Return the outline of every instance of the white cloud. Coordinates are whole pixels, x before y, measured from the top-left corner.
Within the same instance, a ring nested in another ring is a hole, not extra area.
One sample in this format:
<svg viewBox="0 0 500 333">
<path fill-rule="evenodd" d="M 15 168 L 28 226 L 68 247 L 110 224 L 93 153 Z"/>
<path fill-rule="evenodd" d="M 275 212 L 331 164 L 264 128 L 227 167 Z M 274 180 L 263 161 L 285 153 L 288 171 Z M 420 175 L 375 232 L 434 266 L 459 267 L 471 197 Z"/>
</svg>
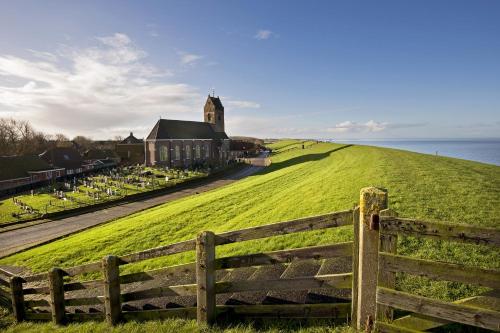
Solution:
<svg viewBox="0 0 500 333">
<path fill-rule="evenodd" d="M 272 31 L 268 30 L 266 30 L 260 29 L 262 30 L 258 30 L 254 37 L 255 39 L 262 40 L 266 40 L 275 35 Z"/>
<path fill-rule="evenodd" d="M 258 103 L 253 101 L 241 100 L 235 100 L 225 99 L 227 100 L 223 103 L 226 105 L 231 108 L 240 109 L 257 109 L 261 107 L 262 106 Z"/>
<path fill-rule="evenodd" d="M 204 58 L 204 56 L 191 53 L 183 52 L 178 52 L 178 53 L 180 57 L 180 61 L 182 65 L 188 65 L 192 66 L 194 65 L 200 60 Z"/>
<path fill-rule="evenodd" d="M 32 49 L 28 49 L 28 51 L 32 53 L 35 57 L 46 61 L 53 62 L 57 61 L 57 55 L 53 54 L 54 53 L 38 51 Z"/>
<path fill-rule="evenodd" d="M 379 132 L 385 130 L 389 124 L 386 122 L 377 122 L 373 120 L 370 120 L 365 123 L 359 123 L 351 121 L 345 121 L 335 125 L 333 127 L 327 128 L 326 132 L 337 133 L 360 132 Z"/>
<path fill-rule="evenodd" d="M 118 33 L 110 36 L 96 38 L 96 45 L 82 49 L 66 47 L 53 57 L 45 57 L 45 52 L 34 51 L 34 60 L 10 55 L 0 54 L 0 117 L 14 117 L 31 121 L 37 128 L 53 133 L 62 132 L 71 136 L 78 134 L 88 135 L 97 138 L 103 138 L 127 134 L 123 132 L 123 128 L 138 129 L 151 126 L 160 116 L 172 118 L 201 118 L 193 112 L 201 112 L 200 101 L 202 97 L 194 87 L 183 83 L 166 81 L 170 76 L 169 71 L 161 70 L 146 62 L 147 53 L 136 46 L 127 35 Z M 148 133 L 137 133 L 143 135 Z"/>
</svg>

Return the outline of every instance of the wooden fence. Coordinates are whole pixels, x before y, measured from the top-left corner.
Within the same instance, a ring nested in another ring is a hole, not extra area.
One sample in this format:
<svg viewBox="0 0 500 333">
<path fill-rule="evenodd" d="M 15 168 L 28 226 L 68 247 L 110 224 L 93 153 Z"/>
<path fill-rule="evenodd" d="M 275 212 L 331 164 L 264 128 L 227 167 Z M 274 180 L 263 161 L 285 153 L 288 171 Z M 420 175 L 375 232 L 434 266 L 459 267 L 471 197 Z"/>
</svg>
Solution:
<svg viewBox="0 0 500 333">
<path fill-rule="evenodd" d="M 7 308 L 11 308 L 12 306 L 11 301 L 11 297 L 10 282 L 11 278 L 15 276 L 15 275 L 6 270 L 0 269 L 0 306 Z"/>
<path fill-rule="evenodd" d="M 361 191 L 360 206 L 355 209 L 217 234 L 208 231 L 200 232 L 198 238 L 122 256 L 106 256 L 101 261 L 68 268 L 53 268 L 49 272 L 23 277 L 10 274 L 0 282 L 10 293 L 13 312 L 16 320 L 51 320 L 59 325 L 69 321 L 104 320 L 111 324 L 126 320 L 146 320 L 172 317 L 195 318 L 201 323 L 214 323 L 219 316 L 258 317 L 329 318 L 351 320 L 353 327 L 370 331 L 374 329 L 381 332 L 407 332 L 422 331 L 455 322 L 499 331 L 500 315 L 500 272 L 496 270 L 482 269 L 397 255 L 397 236 L 413 236 L 486 245 L 496 247 L 500 246 L 500 230 L 398 218 L 395 212 L 387 208 L 387 192 L 376 188 L 366 188 Z M 224 245 L 296 233 L 354 225 L 354 242 L 340 243 L 226 257 L 216 257 L 216 248 Z M 396 273 L 414 274 L 436 280 L 453 281 L 484 286 L 494 290 L 486 294 L 452 303 L 434 300 L 396 290 Z M 255 292 L 292 292 L 317 289 L 338 291 L 349 290 L 351 302 L 311 302 L 307 304 L 221 304 L 217 300 L 227 294 Z M 280 276 L 263 280 L 242 278 L 230 279 L 221 278 L 223 272 L 236 276 L 246 268 L 288 265 L 307 260 L 323 263 L 332 259 L 352 258 L 352 270 L 325 274 L 321 269 L 311 275 L 296 277 Z M 196 262 L 136 273 L 120 274 L 120 267 L 145 260 L 182 253 L 195 250 Z M 132 307 L 135 301 L 158 299 L 166 297 L 191 298 L 195 301 L 189 306 L 171 308 L 139 309 Z M 90 281 L 78 281 L 81 274 L 99 272 L 103 277 Z M 415 313 L 395 318 L 393 308 Z M 165 277 L 184 276 L 183 282 L 173 284 Z M 102 306 L 102 311 L 91 308 L 86 313 L 78 307 Z M 97 294 L 78 294 L 95 289 Z"/>
<path fill-rule="evenodd" d="M 173 317 L 197 318 L 199 322 L 213 323 L 218 315 L 225 313 L 254 317 L 262 316 L 327 317 L 347 318 L 351 311 L 350 303 L 321 304 L 245 305 L 216 305 L 216 295 L 221 294 L 256 291 L 262 290 L 265 281 L 265 291 L 304 290 L 319 288 L 351 289 L 352 273 L 318 275 L 300 278 L 266 280 L 216 281 L 217 271 L 241 269 L 245 267 L 284 264 L 297 260 L 311 259 L 316 260 L 339 257 L 353 257 L 353 242 L 335 244 L 219 258 L 214 255 L 216 247 L 234 243 L 308 231 L 339 227 L 353 224 L 353 210 L 348 210 L 329 214 L 217 234 L 208 231 L 200 233 L 197 238 L 140 252 L 122 256 L 107 256 L 101 261 L 64 269 L 54 268 L 48 272 L 24 277 L 13 276 L 10 280 L 13 312 L 16 320 L 51 320 L 55 323 L 62 324 L 71 321 L 94 320 L 105 320 L 112 325 L 122 320 L 140 320 Z M 120 275 L 118 267 L 150 259 L 186 252 L 196 250 L 196 262 L 162 268 L 157 270 Z M 146 299 L 150 299 L 170 296 L 196 296 L 196 307 L 127 311 L 126 303 Z M 158 276 L 170 276 L 180 274 L 196 277 L 196 283 L 177 285 L 164 285 Z M 80 312 L 68 313 L 67 307 L 86 306 L 104 304 L 104 312 Z M 72 297 L 72 292 L 92 288 L 102 288 L 102 295 L 90 297 Z M 150 288 L 126 292 L 126 285 L 149 280 L 158 280 Z M 102 279 L 82 282 L 74 281 L 79 274 L 102 272 Z M 41 307 L 50 307 L 50 312 L 36 311 Z"/>
<path fill-rule="evenodd" d="M 357 319 L 356 327 L 370 331 L 374 326 L 377 332 L 406 332 L 425 331 L 452 323 L 459 323 L 500 332 L 500 271 L 473 267 L 467 265 L 420 259 L 407 256 L 397 255 L 398 237 L 405 236 L 474 244 L 496 248 L 500 247 L 500 229 L 483 228 L 466 225 L 425 221 L 413 219 L 399 218 L 395 212 L 389 209 L 379 210 L 387 206 L 387 194 L 383 191 L 371 188 L 363 190 L 361 194 L 361 201 L 359 271 Z M 452 302 L 448 302 L 410 294 L 396 289 L 396 274 L 408 274 L 439 281 L 450 281 L 490 288 L 490 291 L 482 295 Z M 394 309 L 402 310 L 411 314 L 394 318 Z"/>
</svg>

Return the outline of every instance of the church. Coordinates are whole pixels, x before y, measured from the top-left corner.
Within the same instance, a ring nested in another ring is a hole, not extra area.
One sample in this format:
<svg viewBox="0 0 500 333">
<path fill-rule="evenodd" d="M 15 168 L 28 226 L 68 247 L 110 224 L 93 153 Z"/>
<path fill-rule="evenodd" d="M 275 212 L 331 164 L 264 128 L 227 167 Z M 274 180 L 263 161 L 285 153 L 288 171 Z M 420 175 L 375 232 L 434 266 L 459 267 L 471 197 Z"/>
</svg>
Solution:
<svg viewBox="0 0 500 333">
<path fill-rule="evenodd" d="M 204 122 L 163 119 L 158 120 L 145 141 L 145 161 L 147 166 L 162 166 L 184 168 L 202 166 L 216 166 L 225 165 L 228 161 L 229 157 L 230 141 L 225 132 L 224 119 L 224 108 L 219 97 L 209 95 L 204 106 Z"/>
</svg>

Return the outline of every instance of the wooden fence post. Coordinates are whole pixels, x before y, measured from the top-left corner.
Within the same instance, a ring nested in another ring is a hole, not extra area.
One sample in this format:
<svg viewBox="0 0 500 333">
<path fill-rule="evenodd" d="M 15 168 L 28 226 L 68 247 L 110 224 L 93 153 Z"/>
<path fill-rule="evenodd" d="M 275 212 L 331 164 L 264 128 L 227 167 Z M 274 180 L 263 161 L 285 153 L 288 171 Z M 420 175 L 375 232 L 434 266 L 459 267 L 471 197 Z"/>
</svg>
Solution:
<svg viewBox="0 0 500 333">
<path fill-rule="evenodd" d="M 199 234 L 196 241 L 196 270 L 197 292 L 197 320 L 198 324 L 206 324 L 210 325 L 214 323 L 216 315 L 215 280 L 215 234 L 209 231 L 206 231 Z"/>
<path fill-rule="evenodd" d="M 353 228 L 354 234 L 352 264 L 353 277 L 352 282 L 351 305 L 351 326 L 356 329 L 357 321 L 357 316 L 358 294 L 359 268 L 359 205 L 353 209 Z"/>
<path fill-rule="evenodd" d="M 48 272 L 50 295 L 50 302 L 52 318 L 53 323 L 60 325 L 65 323 L 65 309 L 64 288 L 64 284 L 63 279 L 64 271 L 59 268 L 53 268 Z"/>
<path fill-rule="evenodd" d="M 121 296 L 120 292 L 119 269 L 119 257 L 109 255 L 103 258 L 102 263 L 104 282 L 104 290 L 105 310 L 106 320 L 108 324 L 113 325 L 117 324 L 120 320 L 121 314 Z"/>
<path fill-rule="evenodd" d="M 359 243 L 359 264 L 358 287 L 357 321 L 356 328 L 359 330 L 363 329 L 370 331 L 375 320 L 376 310 L 376 289 L 377 285 L 379 238 L 378 222 L 378 215 L 380 211 L 387 208 L 387 194 L 386 190 L 373 187 L 363 188 L 360 193 Z"/>
<path fill-rule="evenodd" d="M 10 278 L 11 299 L 13 312 L 16 322 L 22 322 L 25 318 L 25 309 L 24 302 L 23 285 L 22 287 L 23 279 L 18 276 L 14 276 Z"/>
<path fill-rule="evenodd" d="M 397 253 L 397 235 L 389 235 L 380 235 L 379 251 L 395 254 Z M 394 272 L 390 272 L 382 270 L 379 270 L 377 286 L 393 289 L 395 289 L 395 285 L 396 275 Z M 376 319 L 386 322 L 393 320 L 393 309 L 390 307 L 382 305 L 378 305 L 377 310 Z M 384 216 L 397 217 L 397 213 L 389 208 L 384 210 L 380 211 L 379 215 Z"/>
</svg>

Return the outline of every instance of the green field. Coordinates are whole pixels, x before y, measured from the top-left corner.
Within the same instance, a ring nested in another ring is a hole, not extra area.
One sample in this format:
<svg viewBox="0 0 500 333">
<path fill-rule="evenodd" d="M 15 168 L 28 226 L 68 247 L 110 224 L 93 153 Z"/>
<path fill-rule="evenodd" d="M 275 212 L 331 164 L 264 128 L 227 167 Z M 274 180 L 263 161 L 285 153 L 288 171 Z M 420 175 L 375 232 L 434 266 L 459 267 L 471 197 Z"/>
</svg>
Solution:
<svg viewBox="0 0 500 333">
<path fill-rule="evenodd" d="M 2 264 L 26 266 L 36 272 L 45 271 L 54 266 L 66 267 L 99 260 L 106 254 L 120 255 L 193 238 L 201 230 L 226 231 L 351 208 L 358 202 L 359 190 L 367 186 L 381 186 L 388 189 L 390 206 L 402 216 L 494 227 L 500 226 L 500 167 L 474 162 L 383 148 L 320 143 L 305 149 L 296 149 L 274 156 L 272 165 L 261 173 L 217 190 L 175 201 L 54 242 L 1 260 Z M 399 252 L 417 257 L 430 258 L 500 269 L 499 253 L 483 247 L 443 242 L 426 242 L 410 238 L 401 238 Z M 239 254 L 352 240 L 352 227 L 343 227 L 336 230 L 303 233 L 221 247 L 217 255 Z M 412 277 L 399 277 L 398 284 L 401 289 L 444 299 L 454 299 L 475 293 L 478 289 L 454 283 L 432 282 Z M 150 269 L 194 259 L 192 253 L 155 259 L 123 267 L 124 272 Z"/>
<path fill-rule="evenodd" d="M 302 148 L 303 144 L 305 148 L 311 146 L 316 143 L 316 141 L 306 140 L 294 140 L 288 139 L 290 140 L 281 140 L 271 144 L 266 145 L 266 147 L 272 149 L 274 154 L 285 152 L 289 150 L 294 149 Z"/>
</svg>

